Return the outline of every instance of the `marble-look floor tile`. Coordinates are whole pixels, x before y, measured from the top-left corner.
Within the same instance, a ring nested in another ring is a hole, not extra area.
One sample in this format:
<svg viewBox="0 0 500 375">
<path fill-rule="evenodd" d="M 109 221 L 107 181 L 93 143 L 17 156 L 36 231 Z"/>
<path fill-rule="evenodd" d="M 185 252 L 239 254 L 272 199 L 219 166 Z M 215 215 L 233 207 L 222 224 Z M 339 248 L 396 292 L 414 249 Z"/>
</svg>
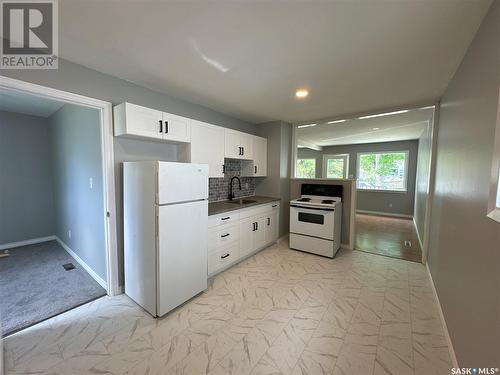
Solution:
<svg viewBox="0 0 500 375">
<path fill-rule="evenodd" d="M 442 374 L 450 372 L 451 363 L 436 303 L 425 267 L 418 264 L 361 252 L 340 251 L 334 260 L 290 250 L 286 242 L 281 241 L 211 279 L 207 290 L 162 318 L 154 319 L 125 295 L 102 298 L 4 339 L 6 374 L 26 374 L 81 375 L 85 374 L 172 375 L 333 375 L 407 375 Z"/>
</svg>

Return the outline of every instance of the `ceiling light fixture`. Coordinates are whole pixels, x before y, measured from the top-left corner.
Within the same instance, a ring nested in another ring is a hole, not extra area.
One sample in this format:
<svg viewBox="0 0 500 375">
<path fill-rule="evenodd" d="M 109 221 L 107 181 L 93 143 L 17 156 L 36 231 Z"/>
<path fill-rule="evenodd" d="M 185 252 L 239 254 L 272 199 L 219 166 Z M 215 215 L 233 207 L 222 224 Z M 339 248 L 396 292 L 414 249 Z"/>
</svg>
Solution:
<svg viewBox="0 0 500 375">
<path fill-rule="evenodd" d="M 304 98 L 308 96 L 309 94 L 308 90 L 304 89 L 298 89 L 295 94 L 296 97 L 299 98 Z"/>
<path fill-rule="evenodd" d="M 300 125 L 296 127 L 298 128 L 302 128 L 313 127 L 317 125 L 318 124 L 313 123 L 315 124 L 310 124 Z"/>
<path fill-rule="evenodd" d="M 396 111 L 392 112 L 384 113 L 377 114 L 364 116 L 357 118 L 360 119 L 366 119 L 378 117 L 392 115 L 396 114 L 400 114 L 409 112 L 409 110 L 399 110 L 401 111 Z"/>
<path fill-rule="evenodd" d="M 374 127 L 373 130 L 380 130 L 380 128 L 378 127 Z"/>
<path fill-rule="evenodd" d="M 329 121 L 328 124 L 332 124 L 345 122 L 348 120 L 343 119 L 341 120 Z"/>
</svg>

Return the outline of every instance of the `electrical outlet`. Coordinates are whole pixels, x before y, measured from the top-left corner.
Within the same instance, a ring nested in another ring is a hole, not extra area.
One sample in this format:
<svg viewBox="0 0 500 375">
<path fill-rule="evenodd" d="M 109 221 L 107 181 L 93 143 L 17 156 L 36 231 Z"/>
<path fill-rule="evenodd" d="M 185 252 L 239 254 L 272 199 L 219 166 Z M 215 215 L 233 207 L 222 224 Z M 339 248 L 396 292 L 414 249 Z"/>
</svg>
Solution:
<svg viewBox="0 0 500 375">
<path fill-rule="evenodd" d="M 68 230 L 68 238 L 71 239 L 72 235 L 71 230 Z"/>
<path fill-rule="evenodd" d="M 91 176 L 89 179 L 89 188 L 92 189 L 93 189 L 93 179 Z"/>
</svg>

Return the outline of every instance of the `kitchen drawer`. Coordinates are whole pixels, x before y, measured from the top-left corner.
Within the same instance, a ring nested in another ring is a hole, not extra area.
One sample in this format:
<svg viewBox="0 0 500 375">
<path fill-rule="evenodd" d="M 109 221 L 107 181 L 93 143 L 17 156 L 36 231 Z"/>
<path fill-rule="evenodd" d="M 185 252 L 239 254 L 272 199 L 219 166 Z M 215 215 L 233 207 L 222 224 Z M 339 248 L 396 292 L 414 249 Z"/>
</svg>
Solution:
<svg viewBox="0 0 500 375">
<path fill-rule="evenodd" d="M 279 201 L 275 201 L 270 203 L 264 204 L 258 206 L 240 210 L 240 219 L 245 219 L 250 217 L 262 215 L 274 209 L 279 208 Z M 275 206 L 277 207 L 272 207 Z"/>
<path fill-rule="evenodd" d="M 208 270 L 209 276 L 217 272 L 227 266 L 239 260 L 239 247 L 238 242 L 234 244 L 218 251 L 211 253 L 209 253 L 208 258 Z"/>
<path fill-rule="evenodd" d="M 239 237 L 239 226 L 237 222 L 236 223 L 214 227 L 209 229 L 208 236 L 208 247 L 209 251 L 211 250 L 218 249 L 222 247 L 226 247 L 233 242 L 238 241 Z"/>
<path fill-rule="evenodd" d="M 230 212 L 224 213 L 216 215 L 210 216 L 209 215 L 208 222 L 208 227 L 210 228 L 237 223 L 239 220 L 239 211 L 232 211 Z"/>
</svg>

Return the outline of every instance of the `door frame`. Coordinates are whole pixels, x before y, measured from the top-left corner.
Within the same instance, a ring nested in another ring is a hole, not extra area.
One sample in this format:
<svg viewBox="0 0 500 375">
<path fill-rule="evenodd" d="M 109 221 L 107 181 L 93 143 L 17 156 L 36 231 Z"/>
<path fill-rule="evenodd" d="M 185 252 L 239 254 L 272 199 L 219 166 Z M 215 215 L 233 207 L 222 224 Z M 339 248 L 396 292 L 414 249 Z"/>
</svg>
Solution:
<svg viewBox="0 0 500 375">
<path fill-rule="evenodd" d="M 115 186 L 113 140 L 112 103 L 56 89 L 2 76 L 0 76 L 0 89 L 5 89 L 12 90 L 45 98 L 96 109 L 100 111 L 101 133 L 102 168 L 103 178 L 104 214 L 105 222 L 106 256 L 107 291 L 108 295 L 112 296 L 123 293 L 119 284 L 116 221 Z"/>
</svg>

